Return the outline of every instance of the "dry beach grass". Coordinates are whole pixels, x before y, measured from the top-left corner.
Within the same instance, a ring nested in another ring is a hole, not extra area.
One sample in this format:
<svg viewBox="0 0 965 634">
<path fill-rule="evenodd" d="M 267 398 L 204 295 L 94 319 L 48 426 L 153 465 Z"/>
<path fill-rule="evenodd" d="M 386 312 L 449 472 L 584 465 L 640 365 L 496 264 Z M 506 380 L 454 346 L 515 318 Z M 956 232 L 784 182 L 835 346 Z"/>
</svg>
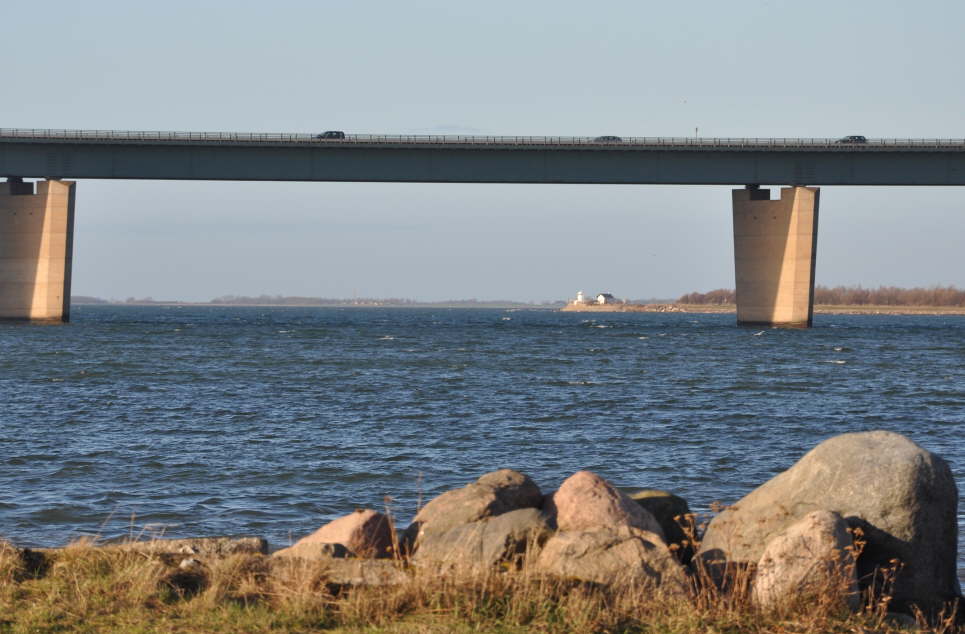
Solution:
<svg viewBox="0 0 965 634">
<path fill-rule="evenodd" d="M 614 588 L 542 575 L 525 566 L 518 570 L 505 569 L 470 575 L 414 574 L 410 582 L 393 586 L 345 588 L 329 584 L 325 562 L 274 558 L 258 554 L 238 554 L 181 565 L 185 556 L 97 546 L 90 542 L 81 542 L 37 556 L 4 544 L 0 549 L 0 632 L 270 632 L 336 631 L 341 632 L 758 632 L 797 633 L 906 631 L 887 614 L 888 592 L 865 596 L 862 609 L 854 615 L 844 606 L 844 584 L 829 584 L 814 594 L 794 597 L 778 610 L 762 612 L 749 600 L 750 569 L 732 570 L 722 587 L 712 583 L 709 570 L 695 574 L 692 600 L 670 599 L 643 587 Z M 953 632 L 952 617 L 939 619 L 928 628 L 920 616 L 922 631 Z"/>
</svg>

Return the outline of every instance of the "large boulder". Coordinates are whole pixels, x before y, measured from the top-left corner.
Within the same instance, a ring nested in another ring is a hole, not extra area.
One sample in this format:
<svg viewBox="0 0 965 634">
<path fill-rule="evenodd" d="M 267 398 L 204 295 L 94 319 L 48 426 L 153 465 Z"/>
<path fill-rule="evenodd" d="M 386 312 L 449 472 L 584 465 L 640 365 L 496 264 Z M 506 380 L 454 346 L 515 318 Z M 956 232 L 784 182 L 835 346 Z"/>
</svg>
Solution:
<svg viewBox="0 0 965 634">
<path fill-rule="evenodd" d="M 665 490 L 644 488 L 622 489 L 631 499 L 653 515 L 663 531 L 666 543 L 674 550 L 679 560 L 686 565 L 693 557 L 696 526 L 692 525 L 694 517 L 685 499 Z"/>
<path fill-rule="evenodd" d="M 327 523 L 311 534 L 299 540 L 290 547 L 276 552 L 276 556 L 288 556 L 314 558 L 325 554 L 323 544 L 341 544 L 352 554 L 358 557 L 370 558 L 392 556 L 392 531 L 391 520 L 386 516 L 376 511 L 359 509 L 354 512 Z"/>
<path fill-rule="evenodd" d="M 528 548 L 541 546 L 552 533 L 546 517 L 538 509 L 525 508 L 453 527 L 446 531 L 428 531 L 413 558 L 413 563 L 419 566 L 442 570 L 469 572 L 490 569 L 501 563 L 517 564 L 527 552 Z"/>
<path fill-rule="evenodd" d="M 542 494 L 536 484 L 526 475 L 510 469 L 502 469 L 482 476 L 475 482 L 461 488 L 445 492 L 432 500 L 420 510 L 404 534 L 403 541 L 409 550 L 417 549 L 426 532 L 443 533 L 457 526 L 499 515 L 523 508 L 538 508 L 542 501 Z"/>
<path fill-rule="evenodd" d="M 536 569 L 556 576 L 614 586 L 632 585 L 672 596 L 684 596 L 688 595 L 689 582 L 684 570 L 658 535 L 627 525 L 621 525 L 587 531 L 570 531 L 557 533 L 547 541 L 535 563 Z"/>
<path fill-rule="evenodd" d="M 860 583 L 869 584 L 879 572 L 892 566 L 892 559 L 898 559 L 902 565 L 893 589 L 893 606 L 907 611 L 912 603 L 931 611 L 961 594 L 956 572 L 958 492 L 948 463 L 901 435 L 885 431 L 843 434 L 824 441 L 801 458 L 794 466 L 767 482 L 718 515 L 707 528 L 698 554 L 703 561 L 758 562 L 771 539 L 814 510 L 830 510 L 842 515 L 852 528 L 861 528 L 860 538 L 866 541 L 858 559 L 858 574 Z"/>
<path fill-rule="evenodd" d="M 620 526 L 628 526 L 651 532 L 664 539 L 663 529 L 651 514 L 600 476 L 590 471 L 578 471 L 565 480 L 557 491 L 547 497 L 543 509 L 560 531 L 591 531 L 596 529 Z"/>
<path fill-rule="evenodd" d="M 755 604 L 764 609 L 774 609 L 794 603 L 814 600 L 822 596 L 841 601 L 854 611 L 860 606 L 852 540 L 845 521 L 839 514 L 829 511 L 813 511 L 769 541 L 758 564 L 753 586 L 752 598 Z"/>
</svg>

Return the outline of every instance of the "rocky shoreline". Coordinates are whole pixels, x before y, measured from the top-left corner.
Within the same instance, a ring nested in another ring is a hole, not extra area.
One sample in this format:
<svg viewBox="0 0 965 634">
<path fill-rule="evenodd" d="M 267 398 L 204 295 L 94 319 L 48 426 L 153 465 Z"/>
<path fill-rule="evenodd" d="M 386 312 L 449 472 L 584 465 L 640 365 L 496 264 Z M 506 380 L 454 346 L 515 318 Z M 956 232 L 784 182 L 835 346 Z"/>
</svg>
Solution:
<svg viewBox="0 0 965 634">
<path fill-rule="evenodd" d="M 840 435 L 822 442 L 789 468 L 715 516 L 707 525 L 699 525 L 684 499 L 659 489 L 619 489 L 589 470 L 574 473 L 554 491 L 545 493 L 530 477 L 512 469 L 500 469 L 430 500 L 403 531 L 388 514 L 362 508 L 328 523 L 288 547 L 271 553 L 267 542 L 259 537 L 158 540 L 101 546 L 106 550 L 131 550 L 158 558 L 189 579 L 211 566 L 213 561 L 243 552 L 264 557 L 273 571 L 300 561 L 322 565 L 325 587 L 398 586 L 420 578 L 530 572 L 572 583 L 645 590 L 667 600 L 689 602 L 713 589 L 714 597 L 743 591 L 758 610 L 779 610 L 790 602 L 830 594 L 849 611 L 886 601 L 890 611 L 906 615 L 947 615 L 962 598 L 956 569 L 958 492 L 948 463 L 898 433 L 875 431 Z M 59 549 L 17 549 L 25 566 L 39 572 L 58 556 Z"/>
<path fill-rule="evenodd" d="M 623 303 L 601 304 L 579 304 L 571 302 L 559 310 L 562 312 L 690 312 L 680 306 L 675 304 L 639 304 Z M 735 312 L 735 309 L 728 312 Z"/>
</svg>

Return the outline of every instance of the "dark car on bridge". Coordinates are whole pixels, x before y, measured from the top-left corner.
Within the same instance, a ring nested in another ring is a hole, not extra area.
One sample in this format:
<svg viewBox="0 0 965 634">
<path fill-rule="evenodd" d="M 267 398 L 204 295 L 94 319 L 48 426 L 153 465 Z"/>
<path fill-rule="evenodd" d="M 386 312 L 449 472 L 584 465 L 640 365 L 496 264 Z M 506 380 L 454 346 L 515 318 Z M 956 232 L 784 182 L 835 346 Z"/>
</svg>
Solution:
<svg viewBox="0 0 965 634">
<path fill-rule="evenodd" d="M 345 132 L 338 130 L 330 130 L 314 136 L 314 138 L 319 139 L 345 139 Z"/>
<path fill-rule="evenodd" d="M 612 143 L 617 142 L 622 142 L 622 138 L 618 136 L 610 135 L 602 135 L 604 136 L 599 136 L 592 139 L 596 142 Z"/>
<path fill-rule="evenodd" d="M 864 144 L 868 142 L 866 137 L 859 135 L 850 135 L 837 139 L 834 143 L 843 144 Z"/>
</svg>

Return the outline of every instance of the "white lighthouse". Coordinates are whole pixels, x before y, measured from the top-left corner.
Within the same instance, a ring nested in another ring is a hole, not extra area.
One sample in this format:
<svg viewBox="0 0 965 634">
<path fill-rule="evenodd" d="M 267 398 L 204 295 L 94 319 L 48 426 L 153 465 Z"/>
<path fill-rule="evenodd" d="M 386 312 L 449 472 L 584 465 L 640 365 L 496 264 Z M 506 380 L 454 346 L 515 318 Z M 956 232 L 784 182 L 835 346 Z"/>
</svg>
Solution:
<svg viewBox="0 0 965 634">
<path fill-rule="evenodd" d="M 586 302 L 583 291 L 581 289 L 577 294 L 575 302 L 577 304 L 585 304 Z"/>
</svg>

